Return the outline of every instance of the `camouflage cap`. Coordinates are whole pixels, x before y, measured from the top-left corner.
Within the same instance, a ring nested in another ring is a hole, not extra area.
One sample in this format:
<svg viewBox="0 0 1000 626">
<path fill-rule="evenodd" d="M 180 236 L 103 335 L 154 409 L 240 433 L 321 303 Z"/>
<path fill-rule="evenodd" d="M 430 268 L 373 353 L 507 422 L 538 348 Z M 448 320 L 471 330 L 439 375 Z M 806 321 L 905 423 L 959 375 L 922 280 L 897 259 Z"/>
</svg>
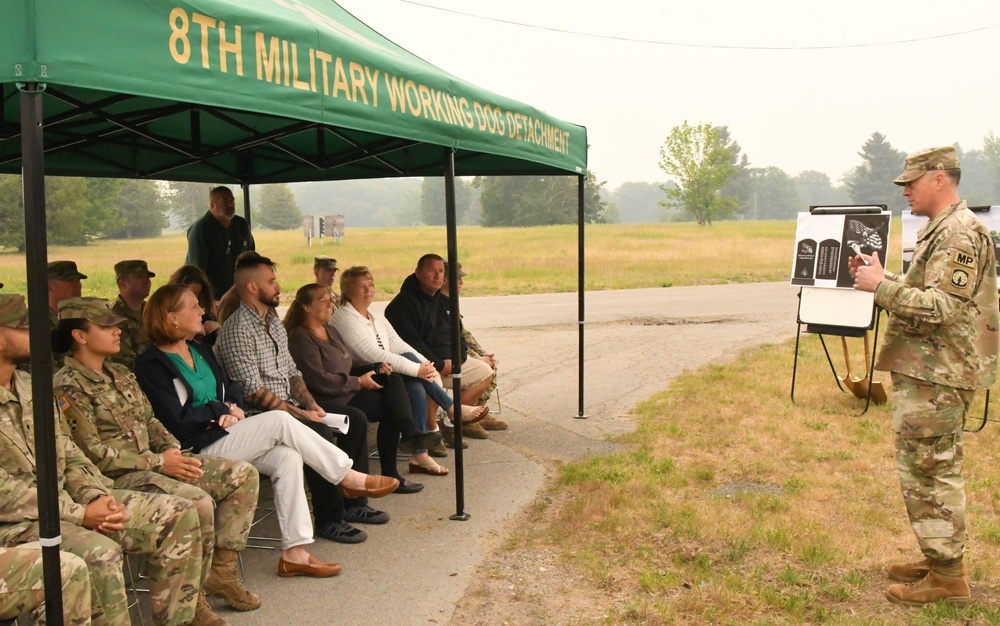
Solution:
<svg viewBox="0 0 1000 626">
<path fill-rule="evenodd" d="M 59 313 L 59 320 L 76 319 L 83 319 L 102 326 L 113 326 L 126 321 L 124 317 L 116 315 L 112 312 L 110 303 L 105 299 L 94 297 L 77 297 L 63 300 L 58 303 Z"/>
<path fill-rule="evenodd" d="M 460 262 L 458 264 L 457 262 L 458 277 L 460 278 L 470 275 L 464 271 Z M 445 277 L 447 280 L 448 276 L 448 267 L 449 265 L 447 261 L 444 261 L 444 265 Z"/>
<path fill-rule="evenodd" d="M 2 294 L 0 297 L 0 326 L 8 327 L 18 329 L 26 329 L 29 327 L 28 320 L 28 312 L 24 296 L 17 294 Z"/>
<path fill-rule="evenodd" d="M 927 149 L 908 155 L 905 161 L 904 172 L 893 181 L 896 185 L 904 185 L 919 178 L 929 171 L 960 169 L 960 167 L 955 148 L 951 146 L 945 146 Z"/>
<path fill-rule="evenodd" d="M 334 258 L 324 255 L 314 256 L 314 270 L 318 270 L 322 269 L 329 270 L 337 270 L 337 262 Z"/>
<path fill-rule="evenodd" d="M 155 277 L 155 273 L 149 271 L 146 261 L 142 260 L 124 260 L 115 264 L 114 269 L 116 275 L 116 279 L 120 280 L 125 277 L 141 277 L 146 276 L 151 277 Z"/>
<path fill-rule="evenodd" d="M 49 280 L 55 279 L 59 280 L 70 281 L 80 279 L 87 279 L 88 277 L 78 271 L 76 263 L 72 261 L 62 260 L 58 261 L 49 262 L 47 266 L 48 276 Z"/>
</svg>

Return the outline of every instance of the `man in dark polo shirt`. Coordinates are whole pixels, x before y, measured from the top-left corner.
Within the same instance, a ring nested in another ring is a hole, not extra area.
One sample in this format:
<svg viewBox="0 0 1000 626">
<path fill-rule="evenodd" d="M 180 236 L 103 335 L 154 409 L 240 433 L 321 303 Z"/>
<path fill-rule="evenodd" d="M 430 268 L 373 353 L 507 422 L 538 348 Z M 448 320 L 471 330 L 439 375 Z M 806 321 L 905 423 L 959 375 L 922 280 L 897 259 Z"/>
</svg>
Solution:
<svg viewBox="0 0 1000 626">
<path fill-rule="evenodd" d="M 222 186 L 211 189 L 209 211 L 190 226 L 187 232 L 189 246 L 185 263 L 197 266 L 205 272 L 211 282 L 214 300 L 219 300 L 233 285 L 236 258 L 243 252 L 256 249 L 249 225 L 245 219 L 235 215 L 235 199 L 230 189 Z"/>
</svg>

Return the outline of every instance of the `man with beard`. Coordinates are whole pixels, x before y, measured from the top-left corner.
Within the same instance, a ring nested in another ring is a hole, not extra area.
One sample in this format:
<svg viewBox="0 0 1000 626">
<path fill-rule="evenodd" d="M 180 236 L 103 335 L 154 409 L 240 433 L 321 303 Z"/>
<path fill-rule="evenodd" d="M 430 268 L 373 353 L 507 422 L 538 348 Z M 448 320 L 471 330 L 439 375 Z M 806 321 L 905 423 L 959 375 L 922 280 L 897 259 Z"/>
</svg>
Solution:
<svg viewBox="0 0 1000 626">
<path fill-rule="evenodd" d="M 368 474 L 367 418 L 362 411 L 352 410 L 347 434 L 342 434 L 323 423 L 326 410 L 317 403 L 309 391 L 289 352 L 287 333 L 275 310 L 280 302 L 280 286 L 277 280 L 274 262 L 254 252 L 246 252 L 237 259 L 234 286 L 239 299 L 239 306 L 224 322 L 215 346 L 216 354 L 225 374 L 240 386 L 244 394 L 247 415 L 274 410 L 284 410 L 343 450 L 353 461 L 352 469 Z M 367 516 L 380 512 L 368 507 L 367 498 L 345 499 L 339 488 L 326 480 L 307 466 L 304 473 L 312 496 L 316 535 L 340 543 L 359 543 L 367 539 L 367 534 L 351 525 L 345 508 L 364 513 L 353 521 L 364 522 Z"/>
</svg>

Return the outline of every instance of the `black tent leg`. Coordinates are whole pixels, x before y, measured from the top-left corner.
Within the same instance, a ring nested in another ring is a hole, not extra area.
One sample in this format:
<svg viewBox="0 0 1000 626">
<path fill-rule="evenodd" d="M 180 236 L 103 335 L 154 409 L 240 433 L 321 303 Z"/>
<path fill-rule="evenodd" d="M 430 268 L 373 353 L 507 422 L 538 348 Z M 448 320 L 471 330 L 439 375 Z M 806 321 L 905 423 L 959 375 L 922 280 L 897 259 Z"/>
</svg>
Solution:
<svg viewBox="0 0 1000 626">
<path fill-rule="evenodd" d="M 56 468 L 55 428 L 52 379 L 51 340 L 49 329 L 47 275 L 47 254 L 42 109 L 43 87 L 34 82 L 22 87 L 20 98 L 26 258 L 32 375 L 33 415 L 35 435 L 39 526 L 39 542 L 42 546 L 46 620 L 48 624 L 63 626 L 63 611 L 59 547 L 61 543 Z"/>
<path fill-rule="evenodd" d="M 453 394 L 455 405 L 453 425 L 455 440 L 456 513 L 449 518 L 456 521 L 467 521 L 472 516 L 464 510 L 464 467 L 461 425 L 462 416 L 461 405 L 461 332 L 458 279 L 457 226 L 455 191 L 455 158 L 454 149 L 448 147 L 445 152 L 445 193 L 447 236 L 448 278 L 449 284 L 455 286 L 450 291 L 450 317 L 452 321 L 451 329 Z"/>
<path fill-rule="evenodd" d="M 584 373 L 585 369 L 584 360 L 585 310 L 585 241 L 584 237 L 585 229 L 585 183 L 586 177 L 578 174 L 578 397 L 578 413 L 575 417 L 579 419 L 587 419 L 584 410 Z"/>
<path fill-rule="evenodd" d="M 241 186 L 243 193 L 243 201 L 244 217 L 247 222 L 248 228 L 252 233 L 250 197 L 250 184 L 245 182 L 241 184 Z"/>
</svg>

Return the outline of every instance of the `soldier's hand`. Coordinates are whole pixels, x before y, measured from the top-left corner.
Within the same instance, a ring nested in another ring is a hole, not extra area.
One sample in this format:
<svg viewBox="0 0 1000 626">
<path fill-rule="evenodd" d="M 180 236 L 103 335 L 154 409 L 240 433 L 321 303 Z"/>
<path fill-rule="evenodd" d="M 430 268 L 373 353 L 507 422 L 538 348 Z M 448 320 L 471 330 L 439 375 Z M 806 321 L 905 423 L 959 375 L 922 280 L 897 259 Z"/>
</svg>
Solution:
<svg viewBox="0 0 1000 626">
<path fill-rule="evenodd" d="M 171 448 L 164 451 L 162 454 L 164 462 L 161 471 L 163 474 L 185 482 L 194 482 L 202 475 L 201 462 L 197 459 L 183 456 L 180 450 L 176 448 Z"/>
<path fill-rule="evenodd" d="M 851 271 L 855 279 L 854 288 L 861 291 L 874 292 L 880 283 L 885 277 L 885 273 L 876 250 L 869 258 L 869 264 L 864 266 L 863 262 Z"/>
<path fill-rule="evenodd" d="M 491 369 L 496 370 L 496 360 L 493 354 L 487 354 L 480 357 L 479 356 L 480 360 L 489 365 Z"/>
<path fill-rule="evenodd" d="M 86 506 L 82 525 L 86 528 L 107 534 L 122 530 L 127 519 L 124 508 L 116 502 L 113 496 L 109 495 L 99 497 Z"/>
</svg>

